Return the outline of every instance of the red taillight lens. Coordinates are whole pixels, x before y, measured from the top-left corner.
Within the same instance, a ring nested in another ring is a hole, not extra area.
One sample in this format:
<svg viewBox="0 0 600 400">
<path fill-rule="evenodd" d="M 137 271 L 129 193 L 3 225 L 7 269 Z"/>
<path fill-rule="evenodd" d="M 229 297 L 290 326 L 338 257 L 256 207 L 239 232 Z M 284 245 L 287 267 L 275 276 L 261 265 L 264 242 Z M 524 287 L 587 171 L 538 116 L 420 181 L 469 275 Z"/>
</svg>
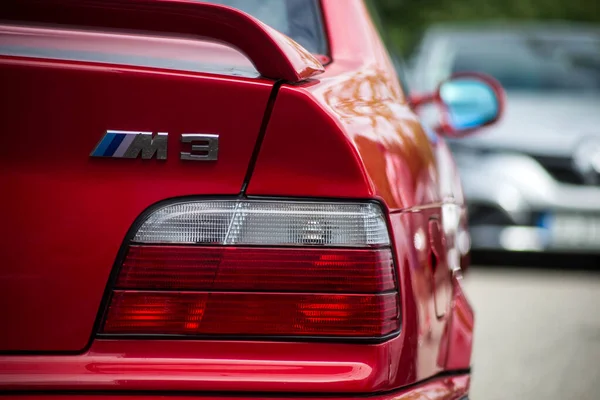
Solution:
<svg viewBox="0 0 600 400">
<path fill-rule="evenodd" d="M 348 249 L 242 248 L 228 247 L 155 246 L 130 246 L 116 284 L 116 288 L 139 289 L 167 289 L 265 291 L 292 292 L 326 292 L 375 293 L 393 290 L 395 286 L 394 280 L 392 255 L 389 249 L 368 250 Z"/>
<path fill-rule="evenodd" d="M 134 291 L 115 291 L 103 329 L 103 333 L 212 335 L 329 336 L 352 337 L 372 337 L 383 336 L 399 329 L 397 297 L 395 293 L 375 295 L 259 293 L 140 292 Z"/>
<path fill-rule="evenodd" d="M 100 333 L 107 335 L 186 335 L 190 337 L 290 337 L 384 338 L 400 329 L 399 294 L 387 227 L 382 210 L 375 203 L 347 203 L 292 201 L 265 201 L 240 199 L 175 202 L 157 209 L 147 216 L 132 237 L 114 283 Z"/>
</svg>

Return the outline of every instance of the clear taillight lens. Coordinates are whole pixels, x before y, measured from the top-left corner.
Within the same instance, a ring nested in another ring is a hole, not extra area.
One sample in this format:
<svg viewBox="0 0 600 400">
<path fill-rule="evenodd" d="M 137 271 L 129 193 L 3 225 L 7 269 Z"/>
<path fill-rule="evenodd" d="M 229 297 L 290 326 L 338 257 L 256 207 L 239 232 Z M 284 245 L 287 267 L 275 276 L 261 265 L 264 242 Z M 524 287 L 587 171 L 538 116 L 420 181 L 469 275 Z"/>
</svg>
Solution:
<svg viewBox="0 0 600 400">
<path fill-rule="evenodd" d="M 300 337 L 304 336 L 333 337 L 382 337 L 398 331 L 400 324 L 398 287 L 385 219 L 378 205 L 371 203 L 323 203 L 315 202 L 230 200 L 226 201 L 198 201 L 175 203 L 157 209 L 145 218 L 134 235 L 119 269 L 101 332 L 105 334 L 228 336 Z"/>
<path fill-rule="evenodd" d="M 133 240 L 140 243 L 205 244 L 288 246 L 319 246 L 368 247 L 390 245 L 385 220 L 378 205 L 368 203 L 327 203 L 231 200 L 233 201 L 202 201 L 174 204 L 163 207 L 151 214 L 138 230 Z"/>
</svg>

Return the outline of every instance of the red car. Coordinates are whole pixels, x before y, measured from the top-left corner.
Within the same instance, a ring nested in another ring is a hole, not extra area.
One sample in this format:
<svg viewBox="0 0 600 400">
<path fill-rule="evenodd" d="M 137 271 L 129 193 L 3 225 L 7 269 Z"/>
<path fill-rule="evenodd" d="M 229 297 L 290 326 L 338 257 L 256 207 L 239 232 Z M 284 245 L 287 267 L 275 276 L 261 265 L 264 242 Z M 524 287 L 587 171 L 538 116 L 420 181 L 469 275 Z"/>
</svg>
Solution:
<svg viewBox="0 0 600 400">
<path fill-rule="evenodd" d="M 3 234 L 0 243 L 0 389 L 5 397 L 60 399 L 96 399 L 221 398 L 285 398 L 462 399 L 468 397 L 474 314 L 462 291 L 460 279 L 470 247 L 459 177 L 442 136 L 470 133 L 499 119 L 504 94 L 496 82 L 484 76 L 464 74 L 443 82 L 435 93 L 409 94 L 400 80 L 363 0 L 221 0 L 206 3 L 182 0 L 5 0 L 0 3 L 1 188 L 0 207 Z M 427 103 L 440 111 L 440 125 L 429 129 L 422 124 L 416 110 Z"/>
</svg>

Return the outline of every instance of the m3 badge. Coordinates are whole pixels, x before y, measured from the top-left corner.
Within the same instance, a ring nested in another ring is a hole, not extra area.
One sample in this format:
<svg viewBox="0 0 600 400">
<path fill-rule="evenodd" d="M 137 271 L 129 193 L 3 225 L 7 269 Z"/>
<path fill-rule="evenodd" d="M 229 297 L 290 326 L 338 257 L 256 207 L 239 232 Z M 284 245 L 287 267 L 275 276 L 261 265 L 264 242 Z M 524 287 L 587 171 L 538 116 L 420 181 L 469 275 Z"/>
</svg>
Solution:
<svg viewBox="0 0 600 400">
<path fill-rule="evenodd" d="M 112 130 L 108 130 L 104 136 L 96 146 L 90 155 L 91 157 L 112 158 L 126 158 L 133 159 L 141 157 L 143 159 L 151 159 L 154 157 L 159 160 L 166 160 L 168 152 L 168 133 L 164 132 L 159 132 L 154 135 L 150 132 Z M 181 143 L 190 143 L 191 147 L 190 152 L 180 151 L 180 159 L 184 160 L 207 161 L 215 161 L 218 159 L 219 141 L 219 135 L 215 134 L 181 134 Z"/>
</svg>

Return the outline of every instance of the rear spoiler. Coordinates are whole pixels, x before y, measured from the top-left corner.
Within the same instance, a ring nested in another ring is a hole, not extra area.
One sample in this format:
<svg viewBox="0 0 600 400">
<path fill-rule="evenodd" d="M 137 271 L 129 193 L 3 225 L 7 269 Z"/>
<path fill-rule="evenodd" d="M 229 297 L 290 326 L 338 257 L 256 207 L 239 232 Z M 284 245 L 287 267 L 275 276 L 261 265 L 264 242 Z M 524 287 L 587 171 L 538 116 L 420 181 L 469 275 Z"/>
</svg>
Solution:
<svg viewBox="0 0 600 400">
<path fill-rule="evenodd" d="M 140 30 L 151 32 L 201 37 L 228 44 L 245 54 L 263 77 L 297 83 L 325 71 L 322 64 L 306 50 L 292 40 L 249 15 L 233 8 L 187 0 L 0 0 L 0 19 L 22 22 L 44 23 L 119 29 Z"/>
</svg>

